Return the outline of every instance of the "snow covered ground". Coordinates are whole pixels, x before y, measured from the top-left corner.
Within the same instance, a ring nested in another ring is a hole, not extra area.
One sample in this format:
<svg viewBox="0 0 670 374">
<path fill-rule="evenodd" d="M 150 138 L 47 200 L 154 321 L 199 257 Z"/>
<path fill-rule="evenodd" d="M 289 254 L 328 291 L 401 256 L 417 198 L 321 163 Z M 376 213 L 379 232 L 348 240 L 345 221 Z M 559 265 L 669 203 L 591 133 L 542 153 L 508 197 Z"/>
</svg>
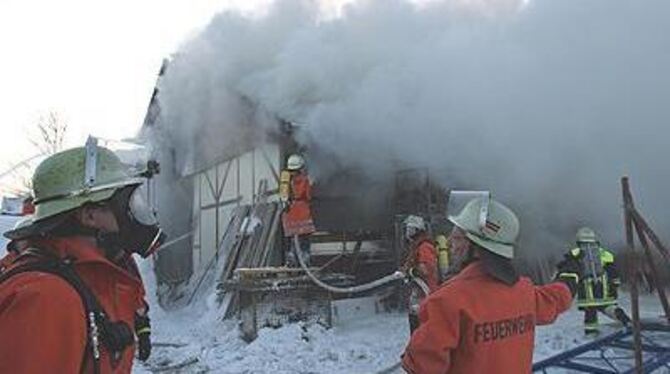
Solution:
<svg viewBox="0 0 670 374">
<path fill-rule="evenodd" d="M 291 324 L 278 329 L 262 328 L 257 339 L 248 345 L 239 338 L 235 321 L 220 321 L 216 305 L 211 298 L 189 308 L 170 313 L 154 308 L 152 312 L 153 324 L 153 340 L 161 345 L 166 343 L 179 345 L 175 347 L 157 346 L 148 363 L 136 363 L 134 374 L 152 373 L 154 369 L 192 362 L 179 370 L 167 370 L 162 372 L 178 373 L 377 373 L 397 363 L 408 339 L 408 324 L 405 314 L 377 314 L 370 312 L 352 310 L 350 315 L 336 322 L 334 328 L 326 329 L 318 325 Z M 574 307 L 564 314 L 552 325 L 537 328 L 534 360 L 537 361 L 586 342 L 582 327 L 582 314 Z M 654 318 L 660 315 L 661 309 L 654 295 L 644 295 L 641 301 L 643 318 Z M 627 294 L 622 299 L 622 305 L 628 310 Z M 603 331 L 616 329 L 615 324 L 608 324 Z M 608 323 L 607 318 L 603 316 L 601 321 Z M 399 368 L 392 373 L 403 372 Z"/>
<path fill-rule="evenodd" d="M 310 326 L 295 324 L 276 329 L 262 329 L 257 340 L 249 344 L 244 343 L 238 336 L 235 323 L 231 321 L 217 321 L 214 308 L 206 311 L 185 310 L 172 314 L 161 312 L 154 316 L 154 338 L 155 342 L 185 344 L 181 347 L 157 347 L 148 364 L 137 363 L 135 373 L 150 373 L 149 367 L 157 368 L 166 365 L 173 365 L 195 359 L 199 361 L 176 372 L 191 373 L 209 372 L 216 373 L 376 373 L 397 363 L 407 341 L 408 333 L 406 316 L 399 314 L 372 314 L 356 320 L 350 319 L 344 324 L 327 330 L 318 325 Z M 537 361 L 581 344 L 587 341 L 582 332 L 582 314 L 573 308 L 558 319 L 555 324 L 537 328 L 534 360 Z M 642 318 L 656 318 L 662 310 L 653 296 L 645 296 L 642 300 L 643 307 Z M 604 332 L 615 329 L 614 323 L 603 327 Z M 627 301 L 623 300 L 622 304 L 627 308 Z"/>
<path fill-rule="evenodd" d="M 368 302 L 339 304 L 340 312 L 334 322 L 334 327 L 328 330 L 319 325 L 292 324 L 278 329 L 265 328 L 259 331 L 258 338 L 248 345 L 239 336 L 236 321 L 220 321 L 220 312 L 214 299 L 214 289 L 212 284 L 209 298 L 197 301 L 192 305 L 177 311 L 165 312 L 156 306 L 151 310 L 153 339 L 157 344 L 147 364 L 137 361 L 133 373 L 140 374 L 150 373 L 157 368 L 175 365 L 197 359 L 196 363 L 187 366 L 180 371 L 170 370 L 165 372 L 176 373 L 374 373 L 380 369 L 394 365 L 403 349 L 409 335 L 406 314 L 375 314 L 374 309 Z M 153 297 L 154 277 L 147 260 L 140 264 L 150 298 Z M 165 343 L 178 345 L 178 347 L 165 347 Z"/>
<path fill-rule="evenodd" d="M 538 361 L 556 354 L 562 351 L 575 347 L 584 343 L 590 339 L 583 336 L 583 315 L 574 305 L 569 311 L 560 316 L 554 324 L 546 326 L 537 327 L 535 343 L 534 361 Z M 663 312 L 657 295 L 652 295 L 642 295 L 640 299 L 640 315 L 641 319 L 657 319 Z M 619 326 L 611 320 L 601 314 L 598 319 L 602 325 L 601 331 L 601 335 L 616 330 Z M 620 298 L 620 304 L 630 315 L 630 301 L 628 293 L 623 293 Z"/>
<path fill-rule="evenodd" d="M 348 312 L 340 311 L 333 328 L 326 329 L 319 325 L 292 324 L 278 329 L 261 329 L 257 339 L 249 344 L 240 339 L 235 321 L 220 321 L 220 313 L 212 296 L 186 308 L 171 312 L 162 311 L 154 300 L 150 300 L 152 305 L 153 339 L 156 344 L 151 359 L 146 363 L 136 362 L 134 374 L 146 374 L 155 372 L 174 373 L 336 373 L 376 373 L 397 363 L 408 339 L 408 323 L 405 315 L 397 313 L 376 314 L 366 303 L 342 305 Z M 588 340 L 582 334 L 582 314 L 573 307 L 552 325 L 537 328 L 534 360 L 537 361 L 581 344 Z M 654 318 L 659 316 L 662 310 L 655 295 L 646 295 L 641 298 L 642 318 Z M 155 294 L 154 278 L 149 260 L 141 264 L 150 299 Z M 11 229 L 19 218 L 11 216 L 0 216 L 0 232 Z M 4 253 L 6 242 L 3 237 L 0 241 L 0 255 Z M 626 294 L 622 298 L 622 305 L 629 311 L 628 298 Z M 167 368 L 184 363 L 190 363 L 181 368 L 172 370 Z M 604 329 L 615 329 L 615 325 L 611 324 Z M 604 322 L 608 322 L 606 317 L 601 317 Z"/>
<path fill-rule="evenodd" d="M 318 325 L 293 324 L 277 329 L 262 329 L 257 339 L 248 345 L 238 337 L 236 324 L 232 321 L 218 322 L 215 313 L 205 312 L 199 315 L 191 311 L 181 311 L 175 315 L 154 318 L 154 342 L 187 344 L 181 348 L 157 347 L 148 365 L 138 364 L 134 373 L 150 373 L 149 366 L 156 368 L 165 365 L 175 365 L 197 357 L 198 361 L 180 372 L 189 373 L 207 372 L 218 373 L 375 373 L 380 369 L 395 364 L 408 336 L 406 317 L 400 314 L 369 316 L 328 330 Z"/>
</svg>

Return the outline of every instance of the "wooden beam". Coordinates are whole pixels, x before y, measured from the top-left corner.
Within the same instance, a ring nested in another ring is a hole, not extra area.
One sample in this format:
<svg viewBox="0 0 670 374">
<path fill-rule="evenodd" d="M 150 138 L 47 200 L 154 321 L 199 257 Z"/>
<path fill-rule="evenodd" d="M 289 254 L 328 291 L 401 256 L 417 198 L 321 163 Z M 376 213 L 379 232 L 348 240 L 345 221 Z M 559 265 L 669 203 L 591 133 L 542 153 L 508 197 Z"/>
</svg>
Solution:
<svg viewBox="0 0 670 374">
<path fill-rule="evenodd" d="M 633 217 L 641 226 L 651 241 L 657 248 L 657 249 L 665 259 L 668 264 L 670 264 L 670 252 L 668 252 L 667 248 L 663 245 L 658 237 L 641 214 L 635 209 L 632 209 L 631 214 L 632 212 Z"/>
<path fill-rule="evenodd" d="M 213 198 L 216 202 L 216 190 L 209 176 L 208 172 L 204 172 L 203 175 L 204 175 L 211 192 Z"/>
<path fill-rule="evenodd" d="M 271 161 L 269 157 L 265 151 L 264 148 L 260 147 L 261 154 L 268 166 L 274 177 L 277 184 L 278 186 L 280 183 L 280 178 L 279 173 L 278 171 L 274 169 L 274 166 Z"/>
<path fill-rule="evenodd" d="M 231 199 L 225 200 L 218 203 L 209 204 L 201 207 L 201 210 L 206 210 L 223 207 L 230 205 L 235 204 L 242 200 L 242 196 L 238 196 L 238 197 Z"/>
<path fill-rule="evenodd" d="M 232 161 L 229 161 L 226 168 L 223 179 L 220 185 L 221 186 L 217 186 L 217 196 L 218 196 L 217 200 L 219 200 L 222 195 L 223 191 L 224 188 L 228 178 L 230 169 L 232 165 Z"/>
<path fill-rule="evenodd" d="M 635 372 L 639 374 L 643 374 L 642 367 L 642 357 L 639 308 L 639 296 L 637 286 L 637 279 L 639 271 L 634 246 L 633 228 L 632 219 L 630 211 L 633 205 L 632 196 L 630 192 L 628 177 L 623 177 L 621 180 L 624 206 L 624 215 L 626 239 L 628 246 L 628 250 L 631 254 L 630 259 L 630 263 L 626 269 L 630 283 L 631 291 L 632 315 L 632 326 L 634 342 Z"/>
<path fill-rule="evenodd" d="M 632 219 L 640 242 L 644 250 L 647 263 L 650 267 L 654 285 L 656 289 L 667 320 L 670 322 L 670 306 L 663 286 L 660 277 L 660 273 L 655 262 L 646 237 L 645 233 L 639 221 L 633 217 L 637 216 L 632 215 L 633 219 Z M 635 212 L 634 207 L 631 211 Z"/>
</svg>

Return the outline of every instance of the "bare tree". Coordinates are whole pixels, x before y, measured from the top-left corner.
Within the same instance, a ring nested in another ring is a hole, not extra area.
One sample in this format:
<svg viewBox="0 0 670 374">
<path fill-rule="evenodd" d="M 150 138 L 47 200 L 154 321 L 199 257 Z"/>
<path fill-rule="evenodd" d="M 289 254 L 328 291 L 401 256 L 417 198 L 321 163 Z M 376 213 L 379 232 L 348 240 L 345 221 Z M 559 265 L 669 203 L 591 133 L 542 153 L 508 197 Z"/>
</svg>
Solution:
<svg viewBox="0 0 670 374">
<path fill-rule="evenodd" d="M 63 148 L 65 138 L 68 128 L 68 124 L 64 121 L 62 117 L 58 112 L 52 110 L 40 116 L 36 125 L 37 133 L 29 137 L 30 142 L 44 155 L 52 155 L 62 150 Z"/>
<path fill-rule="evenodd" d="M 32 176 L 34 165 L 33 161 L 37 159 L 41 156 L 48 156 L 57 153 L 63 149 L 68 128 L 68 124 L 57 111 L 50 110 L 38 118 L 34 128 L 30 129 L 27 135 L 29 141 L 35 147 L 36 151 L 32 157 L 13 164 L 6 173 L 4 172 L 0 179 L 6 176 L 11 180 L 7 183 L 2 183 L 4 189 L 9 189 L 13 194 L 22 195 L 29 195 L 32 190 Z"/>
<path fill-rule="evenodd" d="M 30 195 L 32 190 L 32 175 L 34 166 L 30 162 L 37 157 L 33 157 L 30 159 L 12 164 L 7 171 L 4 171 L 0 178 L 0 187 L 4 192 L 19 196 Z"/>
</svg>

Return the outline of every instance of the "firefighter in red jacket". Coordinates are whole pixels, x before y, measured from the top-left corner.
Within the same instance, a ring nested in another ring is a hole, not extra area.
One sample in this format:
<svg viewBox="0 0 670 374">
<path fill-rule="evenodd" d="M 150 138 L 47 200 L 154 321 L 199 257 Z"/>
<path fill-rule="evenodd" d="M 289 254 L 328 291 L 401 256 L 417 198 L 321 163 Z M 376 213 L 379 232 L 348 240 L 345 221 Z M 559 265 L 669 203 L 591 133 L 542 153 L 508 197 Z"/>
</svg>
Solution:
<svg viewBox="0 0 670 374">
<path fill-rule="evenodd" d="M 436 290 L 439 284 L 438 265 L 438 256 L 437 251 L 429 234 L 428 233 L 425 221 L 422 217 L 414 215 L 410 215 L 403 221 L 404 231 L 403 236 L 409 248 L 405 262 L 403 267 L 406 273 L 410 275 L 411 282 L 408 292 L 408 314 L 410 329 L 411 333 L 418 327 L 419 323 L 418 312 L 420 303 L 427 295 L 427 294 Z"/>
<path fill-rule="evenodd" d="M 294 248 L 295 251 L 300 251 L 300 256 L 309 267 L 311 254 L 310 247 L 310 234 L 316 231 L 313 220 L 310 206 L 312 197 L 311 184 L 305 168 L 305 162 L 303 156 L 296 154 L 292 154 L 287 161 L 287 170 L 282 172 L 280 183 L 280 196 L 285 206 L 285 210 L 282 216 L 282 223 L 285 236 L 291 238 L 298 235 L 299 248 Z M 292 266 L 297 266 L 297 261 L 291 251 L 287 255 L 287 265 Z M 287 248 L 293 248 L 295 243 L 291 240 Z"/>
<path fill-rule="evenodd" d="M 4 235 L 13 240 L 28 240 L 28 246 L 0 275 L 0 373 L 130 373 L 136 345 L 141 359 L 146 359 L 150 351 L 149 326 L 142 282 L 130 252 L 147 257 L 160 245 L 162 234 L 152 210 L 145 204 L 139 187 L 144 180 L 129 176 L 117 156 L 90 139 L 87 146 L 64 151 L 48 158 L 39 165 L 34 174 L 33 181 L 36 210 L 31 224 L 8 232 Z"/>
<path fill-rule="evenodd" d="M 452 254 L 463 267 L 461 271 L 428 297 L 421 305 L 419 316 L 421 325 L 412 335 L 402 359 L 402 364 L 407 372 L 424 374 L 463 373 L 527 373 L 531 372 L 535 325 L 552 323 L 559 315 L 570 307 L 579 276 L 579 267 L 573 262 L 561 263 L 558 281 L 544 286 L 536 286 L 527 278 L 518 276 L 510 261 L 514 256 L 514 248 L 519 229 L 519 223 L 515 215 L 508 207 L 488 198 L 479 198 L 470 201 L 458 215 L 448 217 L 455 226 L 449 238 Z"/>
</svg>

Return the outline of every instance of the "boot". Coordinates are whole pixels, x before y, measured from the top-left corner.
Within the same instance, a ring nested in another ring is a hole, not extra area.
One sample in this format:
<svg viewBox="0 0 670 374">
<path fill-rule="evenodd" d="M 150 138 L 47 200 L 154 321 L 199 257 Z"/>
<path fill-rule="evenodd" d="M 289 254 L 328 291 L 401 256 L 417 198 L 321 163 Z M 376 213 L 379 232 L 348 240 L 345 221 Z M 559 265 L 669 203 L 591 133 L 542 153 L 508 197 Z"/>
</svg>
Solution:
<svg viewBox="0 0 670 374">
<path fill-rule="evenodd" d="M 625 327 L 628 327 L 631 323 L 631 319 L 625 312 L 622 308 L 618 307 L 617 307 L 614 312 L 616 319 L 622 323 Z"/>
</svg>

